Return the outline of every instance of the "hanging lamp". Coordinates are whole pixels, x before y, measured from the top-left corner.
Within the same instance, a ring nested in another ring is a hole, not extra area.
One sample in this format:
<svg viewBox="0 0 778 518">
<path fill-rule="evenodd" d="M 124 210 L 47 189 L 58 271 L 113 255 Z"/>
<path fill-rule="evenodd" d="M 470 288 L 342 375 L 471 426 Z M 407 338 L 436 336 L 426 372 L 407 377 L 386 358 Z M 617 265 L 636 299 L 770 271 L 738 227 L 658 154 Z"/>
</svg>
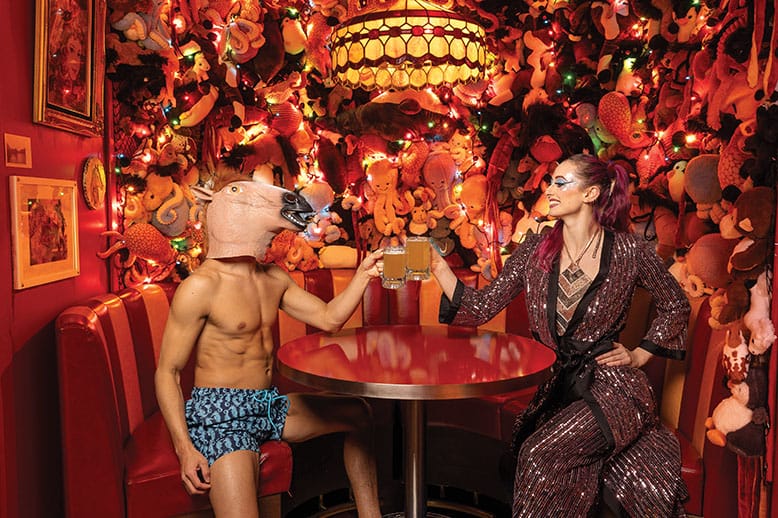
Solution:
<svg viewBox="0 0 778 518">
<path fill-rule="evenodd" d="M 368 90 L 379 89 L 421 89 L 446 85 L 464 84 L 482 79 L 493 57 L 486 47 L 484 28 L 460 14 L 424 0 L 401 0 L 388 8 L 361 11 L 335 28 L 331 38 L 332 79 L 344 86 Z"/>
</svg>

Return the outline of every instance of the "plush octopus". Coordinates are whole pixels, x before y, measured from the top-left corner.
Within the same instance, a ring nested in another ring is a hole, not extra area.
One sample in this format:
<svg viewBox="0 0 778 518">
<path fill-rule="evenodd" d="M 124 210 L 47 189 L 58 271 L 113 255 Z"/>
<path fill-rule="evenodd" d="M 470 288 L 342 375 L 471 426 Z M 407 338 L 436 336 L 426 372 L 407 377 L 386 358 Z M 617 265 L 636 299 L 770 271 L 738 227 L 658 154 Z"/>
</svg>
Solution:
<svg viewBox="0 0 778 518">
<path fill-rule="evenodd" d="M 157 228 L 147 223 L 136 223 L 127 228 L 123 234 L 116 231 L 103 231 L 102 236 L 117 238 L 117 241 L 104 251 L 97 253 L 98 257 L 105 259 L 113 254 L 125 249 L 129 253 L 123 261 L 119 255 L 114 256 L 117 266 L 127 271 L 127 277 L 123 280 L 129 284 L 135 284 L 141 282 L 155 282 L 167 278 L 176 266 L 176 253 L 169 241 Z M 136 260 L 143 259 L 142 263 Z"/>
<path fill-rule="evenodd" d="M 376 229 L 385 236 L 400 235 L 405 225 L 405 221 L 397 215 L 407 213 L 404 202 L 397 189 L 398 179 L 398 168 L 388 160 L 376 160 L 368 165 L 366 172 L 368 183 L 373 192 L 374 203 L 373 208 L 373 213 Z"/>
</svg>

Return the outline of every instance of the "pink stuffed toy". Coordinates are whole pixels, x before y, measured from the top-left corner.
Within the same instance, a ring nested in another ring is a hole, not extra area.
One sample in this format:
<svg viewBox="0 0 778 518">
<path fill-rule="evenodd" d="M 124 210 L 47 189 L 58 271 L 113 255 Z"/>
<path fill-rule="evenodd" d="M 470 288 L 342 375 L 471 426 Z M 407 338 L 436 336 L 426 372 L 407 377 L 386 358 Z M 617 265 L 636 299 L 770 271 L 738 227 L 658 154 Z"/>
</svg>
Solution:
<svg viewBox="0 0 778 518">
<path fill-rule="evenodd" d="M 453 192 L 453 188 L 457 173 L 457 167 L 455 162 L 449 153 L 436 152 L 429 155 L 422 169 L 422 173 L 425 184 L 432 189 L 434 195 L 432 203 L 432 208 L 443 213 L 452 220 L 458 214 L 459 208 L 452 200 Z"/>
</svg>

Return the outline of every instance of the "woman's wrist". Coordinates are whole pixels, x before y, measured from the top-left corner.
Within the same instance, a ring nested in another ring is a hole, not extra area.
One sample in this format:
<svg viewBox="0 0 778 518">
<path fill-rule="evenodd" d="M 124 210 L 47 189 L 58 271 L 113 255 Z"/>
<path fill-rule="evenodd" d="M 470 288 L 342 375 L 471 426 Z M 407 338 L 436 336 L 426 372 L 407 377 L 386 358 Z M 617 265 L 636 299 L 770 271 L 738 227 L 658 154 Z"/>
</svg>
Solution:
<svg viewBox="0 0 778 518">
<path fill-rule="evenodd" d="M 653 354 L 646 350 L 641 347 L 638 347 L 633 350 L 629 351 L 630 359 L 630 366 L 637 368 L 644 366 L 653 355 Z"/>
</svg>

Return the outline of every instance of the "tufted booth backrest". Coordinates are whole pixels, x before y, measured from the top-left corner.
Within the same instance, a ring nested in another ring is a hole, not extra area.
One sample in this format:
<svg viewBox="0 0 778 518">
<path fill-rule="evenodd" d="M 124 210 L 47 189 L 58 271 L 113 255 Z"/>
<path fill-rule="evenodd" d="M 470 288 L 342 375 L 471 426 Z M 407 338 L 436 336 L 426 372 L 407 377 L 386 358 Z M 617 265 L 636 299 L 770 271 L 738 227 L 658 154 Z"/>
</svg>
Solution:
<svg viewBox="0 0 778 518">
<path fill-rule="evenodd" d="M 438 310 L 441 291 L 435 280 L 419 281 L 410 281 L 401 289 L 386 289 L 382 287 L 379 279 L 372 279 L 366 290 L 361 303 L 344 326 L 346 329 L 363 326 L 394 324 L 407 324 L 438 325 Z M 352 269 L 321 269 L 306 272 L 294 271 L 289 273 L 300 287 L 328 301 L 345 289 L 354 274 Z M 523 294 L 510 303 L 508 307 L 480 328 L 487 330 L 504 331 L 529 337 L 528 319 Z M 277 323 L 274 327 L 274 338 L 277 345 L 318 330 L 297 321 L 279 310 Z M 481 287 L 488 282 L 478 273 L 463 268 L 455 269 L 455 273 L 462 282 L 471 287 Z"/>
<path fill-rule="evenodd" d="M 155 368 L 173 286 L 147 285 L 125 290 L 119 294 L 107 294 L 96 297 L 80 305 L 69 307 L 58 316 L 56 323 L 63 444 L 63 462 L 67 515 L 72 516 L 122 516 L 124 512 L 124 493 L 121 485 L 124 475 L 122 451 L 130 435 L 157 407 L 152 376 Z M 184 377 L 184 387 L 191 391 L 191 366 Z M 67 446 L 88 443 L 88 448 Z M 88 508 L 74 507 L 90 501 Z M 100 498 L 93 497 L 98 490 Z"/>
</svg>

